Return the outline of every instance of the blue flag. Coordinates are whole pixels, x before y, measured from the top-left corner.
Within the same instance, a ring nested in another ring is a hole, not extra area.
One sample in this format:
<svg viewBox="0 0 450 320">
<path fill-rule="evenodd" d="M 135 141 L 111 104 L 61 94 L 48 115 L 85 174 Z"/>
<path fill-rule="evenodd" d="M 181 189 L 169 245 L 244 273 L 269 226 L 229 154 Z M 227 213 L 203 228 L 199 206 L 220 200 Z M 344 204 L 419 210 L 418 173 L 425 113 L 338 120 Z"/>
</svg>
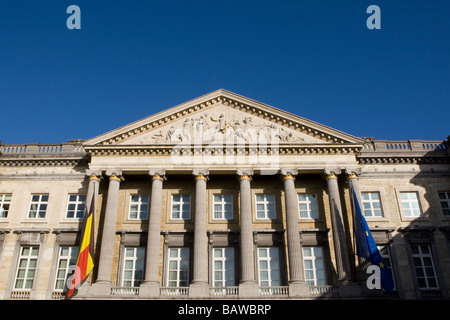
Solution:
<svg viewBox="0 0 450 320">
<path fill-rule="evenodd" d="M 392 294 L 394 285 L 391 273 L 386 264 L 385 264 L 372 236 L 365 218 L 362 214 L 361 210 L 355 191 L 353 190 L 354 215 L 355 219 L 354 228 L 356 240 L 357 255 L 365 259 L 372 264 L 377 266 L 380 268 L 381 284 L 388 294 Z"/>
</svg>

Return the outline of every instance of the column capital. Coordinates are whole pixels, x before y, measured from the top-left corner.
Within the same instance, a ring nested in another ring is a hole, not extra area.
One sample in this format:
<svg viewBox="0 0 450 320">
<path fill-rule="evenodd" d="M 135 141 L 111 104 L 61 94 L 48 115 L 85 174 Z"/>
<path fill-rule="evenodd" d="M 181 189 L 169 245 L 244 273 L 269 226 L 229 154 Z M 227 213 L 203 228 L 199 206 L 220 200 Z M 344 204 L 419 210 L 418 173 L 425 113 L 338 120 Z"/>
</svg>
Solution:
<svg viewBox="0 0 450 320">
<path fill-rule="evenodd" d="M 165 171 L 164 169 L 160 169 L 156 170 L 155 169 L 151 169 L 148 174 L 152 177 L 152 180 L 167 180 L 165 175 Z"/>
<path fill-rule="evenodd" d="M 298 174 L 298 170 L 296 169 L 281 169 L 281 173 L 283 181 L 284 180 L 291 179 L 295 180 L 295 176 Z"/>
<path fill-rule="evenodd" d="M 195 180 L 208 180 L 209 170 L 205 169 L 194 169 L 192 172 L 195 178 Z"/>
<path fill-rule="evenodd" d="M 100 180 L 102 176 L 102 174 L 100 170 L 87 170 L 86 172 L 86 176 L 88 176 L 90 180 Z"/>
<path fill-rule="evenodd" d="M 253 169 L 237 169 L 237 171 L 236 172 L 239 177 L 239 180 L 251 180 L 253 175 Z"/>
<path fill-rule="evenodd" d="M 348 179 L 357 178 L 360 174 L 361 176 L 361 168 L 345 168 L 345 173 L 348 175 Z"/>
<path fill-rule="evenodd" d="M 124 180 L 122 176 L 122 171 L 120 170 L 114 169 L 116 170 L 106 170 L 105 175 L 106 173 L 107 177 L 108 175 L 110 180 L 117 180 L 121 181 Z"/>
<path fill-rule="evenodd" d="M 330 179 L 337 179 L 337 175 L 341 174 L 341 169 L 335 168 L 325 168 L 324 171 L 325 177 L 327 180 Z"/>
</svg>

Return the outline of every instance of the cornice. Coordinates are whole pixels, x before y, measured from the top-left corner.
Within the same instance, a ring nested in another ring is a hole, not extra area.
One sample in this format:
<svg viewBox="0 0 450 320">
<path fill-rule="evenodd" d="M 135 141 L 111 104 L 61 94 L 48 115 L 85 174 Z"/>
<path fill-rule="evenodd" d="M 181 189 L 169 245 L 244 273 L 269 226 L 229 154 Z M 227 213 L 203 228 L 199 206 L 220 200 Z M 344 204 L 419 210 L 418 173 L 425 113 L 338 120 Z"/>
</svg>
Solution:
<svg viewBox="0 0 450 320">
<path fill-rule="evenodd" d="M 442 156 L 444 157 L 438 157 L 416 156 L 409 156 L 405 155 L 401 156 L 389 155 L 390 156 L 379 155 L 375 155 L 360 157 L 359 155 L 357 158 L 358 163 L 362 165 L 368 165 L 391 164 L 450 164 L 450 157 Z"/>
<path fill-rule="evenodd" d="M 85 146 L 86 152 L 92 156 L 169 156 L 173 154 L 182 154 L 186 153 L 192 155 L 198 155 L 203 154 L 208 155 L 220 153 L 224 155 L 229 154 L 231 147 L 234 155 L 243 155 L 245 150 L 245 155 L 257 154 L 259 150 L 265 149 L 263 151 L 269 155 L 273 154 L 282 155 L 326 155 L 349 154 L 356 154 L 361 150 L 361 145 L 345 144 L 339 144 L 331 145 L 327 144 L 321 145 L 280 145 L 274 146 L 268 145 L 263 148 L 257 145 L 253 146 L 246 145 L 245 147 L 240 146 L 214 145 L 202 145 L 200 146 L 187 144 L 183 145 L 180 144 L 176 146 L 170 145 L 160 145 L 156 146 L 146 145 L 125 145 L 103 146 Z"/>
<path fill-rule="evenodd" d="M 70 167 L 79 166 L 83 166 L 88 164 L 88 159 L 86 158 L 67 159 L 55 158 L 38 159 L 36 158 L 32 159 L 20 158 L 0 158 L 0 166 L 9 167 L 42 167 L 65 166 Z"/>
</svg>

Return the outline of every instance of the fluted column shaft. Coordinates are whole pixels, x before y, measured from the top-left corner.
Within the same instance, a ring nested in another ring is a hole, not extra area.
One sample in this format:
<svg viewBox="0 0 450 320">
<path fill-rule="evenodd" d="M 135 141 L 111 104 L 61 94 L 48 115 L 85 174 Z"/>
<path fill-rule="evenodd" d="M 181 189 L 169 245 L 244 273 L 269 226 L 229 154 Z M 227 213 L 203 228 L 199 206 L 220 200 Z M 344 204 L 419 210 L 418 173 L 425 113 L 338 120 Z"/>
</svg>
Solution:
<svg viewBox="0 0 450 320">
<path fill-rule="evenodd" d="M 240 251 L 241 273 L 241 283 L 250 282 L 255 282 L 253 238 L 252 222 L 251 201 L 251 193 L 250 188 L 251 174 L 247 172 L 238 172 L 239 177 L 240 189 Z"/>
<path fill-rule="evenodd" d="M 343 221 L 342 211 L 337 178 L 338 171 L 331 171 L 325 170 L 328 189 L 331 216 L 333 232 L 333 238 L 337 270 L 337 278 L 338 282 L 346 281 L 350 281 L 350 271 L 346 239 Z"/>
<path fill-rule="evenodd" d="M 206 284 L 208 281 L 208 273 L 207 268 L 208 264 L 207 235 L 207 218 L 206 193 L 207 171 L 195 171 L 193 172 L 195 179 L 195 204 L 194 217 L 195 221 L 194 230 L 194 239 L 193 274 L 193 279 L 192 283 L 197 284 Z"/>
<path fill-rule="evenodd" d="M 298 223 L 298 200 L 295 188 L 295 176 L 290 172 L 282 176 L 284 186 L 285 196 L 286 217 L 287 237 L 288 253 L 289 265 L 290 283 L 304 283 L 304 277 L 301 248 Z"/>
<path fill-rule="evenodd" d="M 159 269 L 160 243 L 161 215 L 162 203 L 162 192 L 163 182 L 165 179 L 164 170 L 156 172 L 151 171 L 149 174 L 152 178 L 152 185 L 150 199 L 149 221 L 146 255 L 146 262 L 144 282 L 159 285 L 159 275 L 158 277 Z"/>
<path fill-rule="evenodd" d="M 122 180 L 120 171 L 113 171 L 105 173 L 109 176 L 109 183 L 107 201 L 103 226 L 101 247 L 100 250 L 100 255 L 97 282 L 111 283 L 112 262 L 113 260 L 116 225 L 118 205 L 118 200 L 120 184 L 121 180 Z"/>
</svg>

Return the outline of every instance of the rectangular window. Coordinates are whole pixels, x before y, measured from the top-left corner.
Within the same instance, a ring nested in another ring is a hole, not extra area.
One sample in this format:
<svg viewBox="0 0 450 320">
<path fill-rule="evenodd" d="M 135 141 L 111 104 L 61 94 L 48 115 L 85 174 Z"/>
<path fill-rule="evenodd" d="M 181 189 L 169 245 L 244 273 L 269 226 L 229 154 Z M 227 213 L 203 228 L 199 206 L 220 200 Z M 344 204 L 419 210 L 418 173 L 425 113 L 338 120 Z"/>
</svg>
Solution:
<svg viewBox="0 0 450 320">
<path fill-rule="evenodd" d="M 10 194 L 0 194 L 0 218 L 7 218 L 11 202 L 11 199 L 12 195 Z"/>
<path fill-rule="evenodd" d="M 56 291 L 63 292 L 65 284 L 69 274 L 72 274 L 73 268 L 69 268 L 69 266 L 76 265 L 77 260 L 78 256 L 78 247 L 63 246 L 65 247 L 60 247 L 58 260 L 56 276 L 54 289 Z"/>
<path fill-rule="evenodd" d="M 419 288 L 422 289 L 438 289 L 438 285 L 435 271 L 431 251 L 430 245 L 411 245 L 412 255 L 415 271 Z"/>
<path fill-rule="evenodd" d="M 86 200 L 86 195 L 74 194 L 70 194 L 68 197 L 68 204 L 66 214 L 66 218 L 75 219 L 82 219 L 84 215 L 85 206 Z"/>
<path fill-rule="evenodd" d="M 443 215 L 449 217 L 450 215 L 450 192 L 439 192 L 439 197 L 441 206 L 443 213 Z M 0 216 L 1 218 L 1 214 Z"/>
<path fill-rule="evenodd" d="M 313 219 L 317 219 L 318 217 L 318 210 L 316 196 L 312 194 L 298 194 L 299 218 L 303 219 L 307 219 L 308 218 Z"/>
<path fill-rule="evenodd" d="M 419 202 L 418 193 L 416 192 L 400 192 L 401 206 L 402 204 L 403 213 L 405 217 L 418 217 L 421 215 L 421 211 Z"/>
<path fill-rule="evenodd" d="M 143 220 L 148 219 L 149 200 L 149 196 L 145 195 L 131 195 L 130 200 L 129 220 Z"/>
<path fill-rule="evenodd" d="M 326 285 L 325 270 L 324 264 L 323 249 L 320 247 L 303 247 L 303 259 L 304 265 L 305 281 L 307 285 L 314 286 L 322 286 Z"/>
<path fill-rule="evenodd" d="M 213 195 L 213 214 L 214 220 L 231 220 L 233 219 L 232 200 L 232 195 Z"/>
<path fill-rule="evenodd" d="M 38 255 L 39 251 L 39 247 L 29 246 L 24 246 L 20 248 L 20 253 L 17 270 L 15 282 L 14 289 L 25 290 L 31 290 L 33 286 L 34 281 Z"/>
<path fill-rule="evenodd" d="M 275 210 L 275 198 L 273 194 L 256 194 L 256 218 L 259 219 L 275 219 L 276 215 Z"/>
<path fill-rule="evenodd" d="M 178 220 L 189 220 L 190 218 L 191 207 L 190 200 L 190 195 L 172 195 L 172 202 L 171 219 Z"/>
<path fill-rule="evenodd" d="M 361 192 L 363 210 L 365 218 L 366 217 L 383 217 L 381 205 L 380 194 L 377 192 Z"/>
<path fill-rule="evenodd" d="M 269 248 L 258 248 L 258 257 L 259 279 L 259 285 L 264 287 L 275 286 L 280 286 L 280 268 L 279 249 L 276 247 L 271 247 Z"/>
<path fill-rule="evenodd" d="M 144 272 L 145 252 L 145 248 L 141 247 L 126 247 L 125 250 L 125 254 L 123 263 L 123 268 L 122 287 L 137 287 L 143 282 Z"/>
<path fill-rule="evenodd" d="M 168 253 L 169 253 L 168 260 L 168 264 L 167 287 L 187 287 L 189 283 L 189 248 L 170 248 Z"/>
<path fill-rule="evenodd" d="M 213 248 L 213 263 L 214 285 L 216 287 L 235 286 L 235 273 L 234 248 Z"/>
<path fill-rule="evenodd" d="M 48 197 L 50 197 L 46 194 L 34 194 L 36 195 L 32 195 L 31 200 L 28 218 L 36 218 L 41 219 L 45 218 L 48 202 Z"/>
</svg>

